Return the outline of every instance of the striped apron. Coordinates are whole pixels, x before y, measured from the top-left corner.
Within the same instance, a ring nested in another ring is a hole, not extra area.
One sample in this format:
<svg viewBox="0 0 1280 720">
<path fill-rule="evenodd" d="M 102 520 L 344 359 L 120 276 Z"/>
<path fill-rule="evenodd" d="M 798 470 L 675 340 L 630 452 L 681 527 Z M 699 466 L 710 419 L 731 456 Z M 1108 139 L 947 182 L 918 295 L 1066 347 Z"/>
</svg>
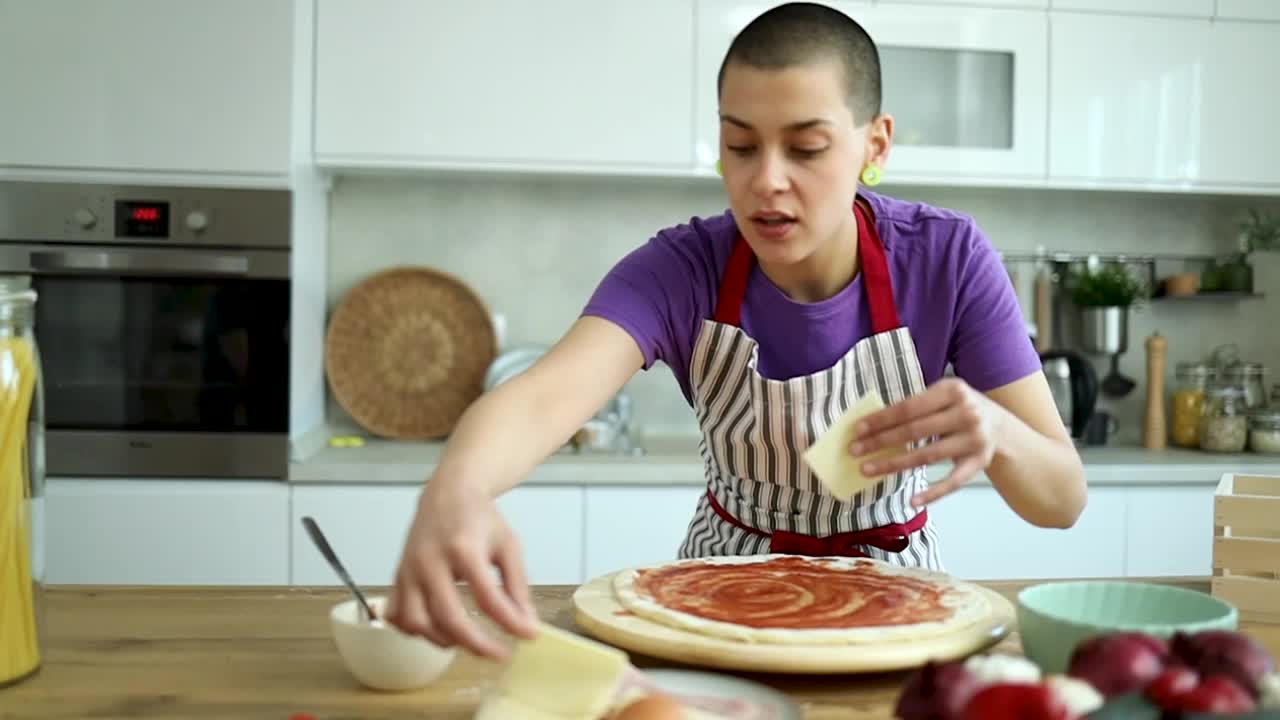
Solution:
<svg viewBox="0 0 1280 720">
<path fill-rule="evenodd" d="M 884 248 L 864 199 L 854 206 L 858 227 L 858 254 L 873 330 L 828 369 L 784 380 L 767 379 L 757 372 L 757 343 L 739 327 L 740 309 L 755 259 L 750 247 L 739 234 L 719 288 L 714 320 L 703 320 L 690 367 L 696 417 L 702 430 L 700 450 L 708 483 L 707 491 L 700 499 L 679 552 L 679 558 L 767 553 L 867 556 L 898 564 L 942 570 L 935 528 L 924 509 L 912 509 L 909 498 L 928 486 L 923 467 L 890 475 L 843 503 L 826 491 L 800 455 L 862 395 L 874 388 L 889 405 L 926 388 L 910 332 L 898 320 Z"/>
</svg>

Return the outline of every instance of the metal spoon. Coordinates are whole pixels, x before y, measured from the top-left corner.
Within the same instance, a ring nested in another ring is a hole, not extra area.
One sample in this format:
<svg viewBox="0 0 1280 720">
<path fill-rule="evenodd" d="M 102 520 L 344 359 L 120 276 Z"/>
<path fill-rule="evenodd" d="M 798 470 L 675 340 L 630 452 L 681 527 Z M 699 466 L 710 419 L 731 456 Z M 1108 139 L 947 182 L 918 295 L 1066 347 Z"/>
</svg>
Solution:
<svg viewBox="0 0 1280 720">
<path fill-rule="evenodd" d="M 358 600 L 361 618 L 362 621 L 375 621 L 376 616 L 363 594 L 356 585 L 338 558 L 313 518 L 305 515 L 301 520 L 311 539 L 332 568 Z"/>
</svg>

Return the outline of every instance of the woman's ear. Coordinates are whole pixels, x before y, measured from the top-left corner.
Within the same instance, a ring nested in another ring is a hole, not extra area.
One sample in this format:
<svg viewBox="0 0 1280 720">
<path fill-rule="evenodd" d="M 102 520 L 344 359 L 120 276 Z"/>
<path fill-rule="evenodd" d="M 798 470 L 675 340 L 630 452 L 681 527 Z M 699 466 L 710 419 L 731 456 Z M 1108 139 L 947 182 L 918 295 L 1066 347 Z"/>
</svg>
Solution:
<svg viewBox="0 0 1280 720">
<path fill-rule="evenodd" d="M 894 125 L 893 117 L 888 114 L 882 113 L 871 120 L 867 127 L 865 157 L 865 163 L 884 168 L 888 160 L 891 148 Z"/>
</svg>

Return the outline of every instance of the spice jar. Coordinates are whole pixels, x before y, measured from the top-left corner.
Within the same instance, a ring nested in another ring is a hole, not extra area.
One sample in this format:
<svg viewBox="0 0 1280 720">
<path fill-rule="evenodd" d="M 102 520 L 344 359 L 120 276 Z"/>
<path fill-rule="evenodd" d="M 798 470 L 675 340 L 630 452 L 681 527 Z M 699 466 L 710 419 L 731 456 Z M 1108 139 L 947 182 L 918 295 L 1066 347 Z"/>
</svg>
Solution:
<svg viewBox="0 0 1280 720">
<path fill-rule="evenodd" d="M 36 294 L 26 276 L 0 276 L 0 688 L 28 678 L 38 670 L 41 660 L 42 585 L 44 561 L 43 539 L 44 425 L 40 362 L 34 332 Z"/>
<path fill-rule="evenodd" d="M 1262 454 L 1280 454 L 1280 410 L 1273 409 L 1260 411 L 1251 415 L 1249 419 L 1250 436 L 1249 443 L 1251 451 Z"/>
<path fill-rule="evenodd" d="M 1171 442 L 1175 445 L 1183 447 L 1194 448 L 1199 446 L 1199 425 L 1206 388 L 1212 376 L 1212 369 L 1206 363 L 1196 362 L 1183 362 L 1176 365 L 1175 376 L 1176 384 L 1172 399 Z"/>
<path fill-rule="evenodd" d="M 1229 383 L 1243 388 L 1245 395 L 1245 405 L 1248 410 L 1264 407 L 1267 403 L 1268 399 L 1264 382 L 1264 368 L 1260 363 L 1250 362 L 1225 365 L 1221 371 L 1221 378 L 1224 383 Z"/>
<path fill-rule="evenodd" d="M 1213 386 L 1207 391 L 1203 405 L 1199 430 L 1199 444 L 1201 449 L 1214 452 L 1241 452 L 1246 448 L 1248 437 L 1248 418 L 1246 414 L 1244 389 L 1238 386 L 1226 384 Z"/>
</svg>

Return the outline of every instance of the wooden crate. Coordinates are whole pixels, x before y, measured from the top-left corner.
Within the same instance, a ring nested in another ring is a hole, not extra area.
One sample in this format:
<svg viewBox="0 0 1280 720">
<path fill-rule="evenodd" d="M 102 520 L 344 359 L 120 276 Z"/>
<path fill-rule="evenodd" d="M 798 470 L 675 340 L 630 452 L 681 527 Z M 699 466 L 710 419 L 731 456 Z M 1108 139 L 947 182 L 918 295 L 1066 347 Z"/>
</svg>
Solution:
<svg viewBox="0 0 1280 720">
<path fill-rule="evenodd" d="M 1237 606 L 1241 620 L 1280 624 L 1280 477 L 1229 473 L 1222 476 L 1214 495 L 1214 526 L 1212 595 Z"/>
</svg>

